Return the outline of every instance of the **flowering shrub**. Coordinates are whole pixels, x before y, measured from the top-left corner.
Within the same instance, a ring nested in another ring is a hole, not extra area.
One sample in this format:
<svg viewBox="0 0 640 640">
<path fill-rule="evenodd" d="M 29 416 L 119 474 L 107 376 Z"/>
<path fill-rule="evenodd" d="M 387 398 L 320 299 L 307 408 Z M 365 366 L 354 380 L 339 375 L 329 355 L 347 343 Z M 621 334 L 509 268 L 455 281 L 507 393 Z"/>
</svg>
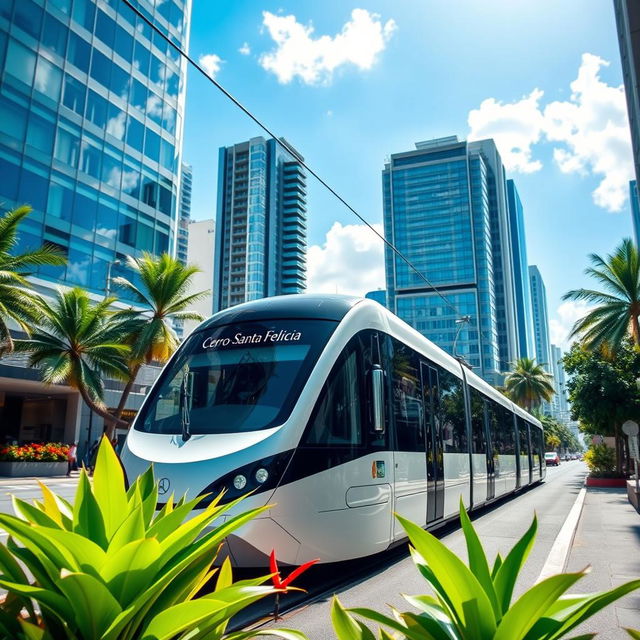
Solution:
<svg viewBox="0 0 640 640">
<path fill-rule="evenodd" d="M 45 462 L 59 462 L 66 461 L 69 448 L 69 446 L 58 443 L 35 444 L 3 446 L 0 450 L 0 461 Z"/>
</svg>

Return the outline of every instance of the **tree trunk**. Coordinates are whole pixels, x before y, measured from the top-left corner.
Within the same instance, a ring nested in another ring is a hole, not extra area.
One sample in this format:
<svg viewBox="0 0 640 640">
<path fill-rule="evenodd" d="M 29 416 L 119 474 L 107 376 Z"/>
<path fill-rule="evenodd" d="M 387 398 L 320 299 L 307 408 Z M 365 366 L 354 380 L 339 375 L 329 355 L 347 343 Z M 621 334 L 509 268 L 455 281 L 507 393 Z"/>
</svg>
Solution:
<svg viewBox="0 0 640 640">
<path fill-rule="evenodd" d="M 639 318 L 637 314 L 633 313 L 631 315 L 631 328 L 632 336 L 634 343 L 636 347 L 640 347 L 640 327 Z"/>
<path fill-rule="evenodd" d="M 14 351 L 14 343 L 11 334 L 10 330 L 4 321 L 0 318 L 0 335 L 4 333 L 4 339 L 0 339 L 0 356 Z"/>
<path fill-rule="evenodd" d="M 141 367 L 141 364 L 136 364 L 130 373 L 130 377 L 122 393 L 115 415 L 115 419 L 120 419 L 123 411 L 126 405 L 126 403 Z"/>
<path fill-rule="evenodd" d="M 103 409 L 92 400 L 87 391 L 82 385 L 78 385 L 78 390 L 83 400 L 89 409 L 101 417 L 107 422 L 106 435 L 111 440 L 116 426 L 128 427 L 128 423 L 115 417 L 107 411 Z"/>
</svg>

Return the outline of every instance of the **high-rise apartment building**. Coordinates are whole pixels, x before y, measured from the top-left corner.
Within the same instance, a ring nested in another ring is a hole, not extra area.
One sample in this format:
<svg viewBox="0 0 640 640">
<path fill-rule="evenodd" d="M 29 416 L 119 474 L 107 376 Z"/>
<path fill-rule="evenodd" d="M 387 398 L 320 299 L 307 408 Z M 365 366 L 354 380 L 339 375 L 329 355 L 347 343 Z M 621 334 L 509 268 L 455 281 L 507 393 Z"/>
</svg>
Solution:
<svg viewBox="0 0 640 640">
<path fill-rule="evenodd" d="M 546 288 L 538 267 L 534 265 L 529 265 L 529 274 L 533 317 L 535 345 L 535 357 L 538 364 L 542 365 L 547 372 L 553 374 L 551 347 L 549 336 L 549 324 L 547 306 Z"/>
<path fill-rule="evenodd" d="M 533 318 L 529 281 L 528 265 L 523 208 L 517 189 L 513 180 L 507 180 L 507 191 L 512 253 L 514 270 L 513 271 L 514 281 L 515 307 L 518 327 L 519 357 L 535 357 Z"/>
<path fill-rule="evenodd" d="M 568 423 L 570 419 L 566 385 L 566 377 L 562 359 L 563 355 L 562 350 L 557 346 L 552 343 L 550 347 L 551 353 L 552 374 L 554 378 L 554 384 L 555 394 L 551 402 L 552 414 L 558 420 L 564 423 Z"/>
<path fill-rule="evenodd" d="M 182 161 L 181 166 L 181 173 L 179 203 L 178 228 L 176 247 L 176 257 L 182 264 L 187 265 L 187 257 L 189 238 L 191 210 L 192 184 L 192 166 Z"/>
<path fill-rule="evenodd" d="M 133 278 L 125 263 L 126 256 L 175 250 L 186 73 L 186 62 L 122 1 L 103 0 L 1 0 L 0 13 L 0 207 L 5 209 L 27 202 L 34 210 L 20 227 L 20 252 L 47 242 L 58 246 L 69 258 L 66 267 L 42 267 L 30 279 L 33 286 L 46 296 L 58 285 L 82 286 L 99 298 L 110 289 L 109 275 Z M 43 386 L 36 370 L 29 369 L 18 355 L 0 361 L 0 436 L 9 439 L 86 439 L 89 428 L 94 439 L 102 430 L 102 421 L 84 412 L 74 389 L 60 385 Z M 155 3 L 141 0 L 135 4 L 176 44 L 187 50 L 191 0 L 167 0 Z M 135 411 L 153 374 L 142 372 L 127 407 Z M 113 408 L 119 397 L 118 387 L 106 389 L 106 405 Z"/>
<path fill-rule="evenodd" d="M 640 71 L 640 3 L 636 0 L 614 0 L 614 6 L 621 59 L 621 63 L 626 96 L 630 127 L 636 179 L 640 181 L 640 88 L 638 75 Z"/>
<path fill-rule="evenodd" d="M 208 295 L 190 305 L 189 311 L 197 312 L 205 318 L 211 317 L 213 310 L 215 232 L 215 223 L 213 219 L 197 221 L 192 220 L 189 225 L 188 242 L 187 263 L 198 267 L 199 271 L 193 277 L 191 285 L 190 294 L 208 291 Z M 185 321 L 184 326 L 185 335 L 192 331 L 199 323 L 195 321 Z"/>
<path fill-rule="evenodd" d="M 504 169 L 493 141 L 464 142 L 452 136 L 415 144 L 416 150 L 392 154 L 382 173 L 385 235 L 428 280 L 428 284 L 387 247 L 385 254 L 385 267 L 389 308 L 436 344 L 454 355 L 462 357 L 484 378 L 493 383 L 500 383 L 509 365 L 519 355 L 518 328 L 515 306 L 514 271 Z"/>
<path fill-rule="evenodd" d="M 285 140 L 257 138 L 220 149 L 219 160 L 214 289 L 214 312 L 243 302 L 271 296 L 304 292 L 306 284 L 306 174 L 300 162 L 302 158 Z"/>
<path fill-rule="evenodd" d="M 371 299 L 386 307 L 386 291 L 382 289 L 371 291 L 365 294 L 365 298 Z"/>
</svg>

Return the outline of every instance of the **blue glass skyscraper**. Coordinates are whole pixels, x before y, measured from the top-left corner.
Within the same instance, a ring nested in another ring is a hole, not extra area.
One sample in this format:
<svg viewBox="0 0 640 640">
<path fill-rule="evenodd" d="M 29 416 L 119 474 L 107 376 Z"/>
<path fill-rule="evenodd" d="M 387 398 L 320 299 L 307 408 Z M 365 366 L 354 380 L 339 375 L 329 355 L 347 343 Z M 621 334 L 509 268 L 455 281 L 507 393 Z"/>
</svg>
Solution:
<svg viewBox="0 0 640 640">
<path fill-rule="evenodd" d="M 271 296 L 304 292 L 306 285 L 306 177 L 299 154 L 283 140 L 285 148 L 275 140 L 256 137 L 248 141 L 221 148 L 219 153 L 214 284 L 214 312 L 243 302 Z"/>
<path fill-rule="evenodd" d="M 490 140 L 467 143 L 454 136 L 415 144 L 416 150 L 392 155 L 382 174 L 385 235 L 426 276 L 432 286 L 424 281 L 387 247 L 385 255 L 387 298 L 390 309 L 443 349 L 462 357 L 483 377 L 494 384 L 500 382 L 509 364 L 518 354 L 517 325 L 514 304 L 513 272 L 504 170 L 494 143 Z M 434 287 L 452 304 L 444 303 Z M 461 324 L 462 316 L 469 316 L 470 322 Z"/>
<path fill-rule="evenodd" d="M 549 335 L 549 324 L 547 306 L 546 288 L 540 272 L 537 266 L 531 265 L 529 269 L 530 286 L 533 316 L 535 347 L 535 356 L 537 363 L 542 365 L 547 372 L 553 374 L 551 346 Z"/>
<path fill-rule="evenodd" d="M 630 205 L 631 207 L 634 238 L 635 247 L 640 247 L 640 202 L 637 184 L 637 180 L 632 180 L 629 185 L 630 195 Z"/>
<path fill-rule="evenodd" d="M 136 278 L 126 267 L 125 257 L 147 251 L 157 254 L 175 250 L 185 92 L 186 62 L 121 0 L 0 0 L 0 211 L 27 203 L 34 209 L 21 225 L 18 251 L 26 251 L 46 243 L 57 245 L 69 260 L 63 267 L 41 267 L 30 279 L 32 286 L 47 296 L 59 285 L 86 287 L 97 299 L 109 291 L 123 297 L 124 291 L 111 288 L 108 275 Z M 88 413 L 75 390 L 65 385 L 43 385 L 37 369 L 28 368 L 25 358 L 17 354 L 0 360 L 0 439 L 24 441 L 37 440 L 80 441 L 80 451 L 102 432 L 102 420 Z M 191 0 L 135 1 L 135 6 L 180 48 L 187 50 Z M 153 380 L 154 372 L 143 370 L 125 408 L 130 417 L 141 404 L 145 387 Z M 118 405 L 121 383 L 105 380 L 105 404 L 110 409 Z"/>
<path fill-rule="evenodd" d="M 145 250 L 156 253 L 174 250 L 176 229 L 176 214 L 184 105 L 185 63 L 168 44 L 120 0 L 1 0 L 0 5 L 0 171 L 0 199 L 4 208 L 24 203 L 32 204 L 34 211 L 21 228 L 21 251 L 48 242 L 59 246 L 68 257 L 67 267 L 42 267 L 33 283 L 45 288 L 52 284 L 80 285 L 98 294 L 104 293 L 110 262 L 113 266 L 112 275 L 132 276 L 124 269 L 124 256 Z M 142 0 L 136 6 L 180 47 L 187 48 L 190 0 L 167 0 L 153 4 Z"/>
<path fill-rule="evenodd" d="M 517 190 L 513 180 L 507 180 L 507 189 L 511 242 L 514 270 L 515 307 L 518 326 L 519 357 L 535 357 L 534 333 L 529 278 L 523 207 Z"/>
</svg>

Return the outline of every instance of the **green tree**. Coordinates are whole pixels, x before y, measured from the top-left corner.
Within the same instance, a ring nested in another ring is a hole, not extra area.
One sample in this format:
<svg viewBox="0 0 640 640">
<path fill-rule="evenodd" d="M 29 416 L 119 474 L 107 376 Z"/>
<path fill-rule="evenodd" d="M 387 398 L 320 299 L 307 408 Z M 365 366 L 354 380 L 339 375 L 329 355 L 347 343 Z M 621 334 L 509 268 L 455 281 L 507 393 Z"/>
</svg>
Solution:
<svg viewBox="0 0 640 640">
<path fill-rule="evenodd" d="M 18 227 L 21 222 L 31 211 L 31 207 L 25 205 L 6 212 L 0 219 L 0 354 L 11 352 L 14 347 L 14 342 L 8 325 L 12 322 L 28 335 L 37 317 L 37 296 L 30 289 L 26 279 L 37 267 L 45 265 L 63 265 L 66 261 L 65 256 L 50 244 L 22 253 L 15 253 L 19 236 Z"/>
<path fill-rule="evenodd" d="M 614 350 L 621 346 L 626 336 L 630 334 L 636 347 L 640 347 L 640 261 L 638 250 L 628 237 L 613 253 L 604 259 L 595 253 L 590 255 L 592 266 L 586 269 L 585 273 L 595 279 L 601 286 L 600 290 L 583 288 L 569 291 L 562 298 L 566 300 L 586 301 L 597 306 L 582 318 L 576 322 L 572 330 L 572 336 L 581 336 L 584 343 L 591 349 L 596 349 L 607 343 Z"/>
<path fill-rule="evenodd" d="M 623 436 L 620 427 L 627 420 L 632 419 L 637 421 L 640 417 L 640 391 L 636 380 L 640 377 L 640 353 L 634 346 L 630 337 L 622 341 L 614 356 L 607 348 L 591 350 L 583 344 L 575 343 L 563 359 L 563 365 L 569 377 L 567 386 L 573 419 L 578 420 L 582 431 L 590 435 L 614 436 L 616 440 L 616 467 L 618 472 L 622 472 L 622 448 Z"/>
<path fill-rule="evenodd" d="M 509 397 L 517 404 L 529 411 L 537 407 L 544 401 L 550 401 L 554 393 L 554 389 L 552 385 L 552 376 L 544 370 L 542 364 L 536 364 L 535 359 L 527 358 L 521 358 L 513 364 L 513 368 L 508 374 L 505 380 L 505 388 Z"/>
<path fill-rule="evenodd" d="M 48 384 L 66 384 L 78 390 L 83 400 L 92 411 L 103 418 L 112 429 L 118 423 L 126 424 L 109 413 L 103 401 L 103 375 L 126 379 L 128 372 L 126 357 L 131 348 L 123 343 L 123 321 L 115 317 L 109 309 L 115 298 L 109 298 L 97 303 L 93 302 L 86 291 L 78 288 L 65 291 L 59 291 L 52 302 L 40 299 L 37 306 L 39 318 L 37 327 L 33 329 L 30 338 L 15 341 L 15 351 L 30 353 L 30 366 L 37 367 L 41 370 L 43 381 Z"/>
<path fill-rule="evenodd" d="M 146 253 L 140 258 L 128 257 L 128 265 L 138 276 L 141 285 L 137 286 L 125 278 L 114 278 L 113 283 L 125 289 L 140 308 L 131 308 L 118 313 L 118 317 L 126 319 L 128 335 L 126 341 L 131 347 L 128 357 L 127 382 L 116 411 L 116 418 L 120 418 L 141 367 L 145 363 L 158 362 L 165 363 L 178 347 L 179 341 L 173 327 L 174 321 L 194 320 L 199 321 L 204 320 L 200 314 L 188 311 L 190 305 L 208 295 L 207 291 L 190 294 L 193 276 L 200 270 L 194 266 L 186 266 L 167 254 L 157 257 Z"/>
<path fill-rule="evenodd" d="M 554 449 L 559 448 L 568 449 L 571 451 L 576 451 L 580 449 L 580 444 L 578 440 L 566 425 L 555 418 L 551 416 L 537 413 L 537 417 L 539 418 L 543 425 L 547 442 L 550 447 Z"/>
</svg>

